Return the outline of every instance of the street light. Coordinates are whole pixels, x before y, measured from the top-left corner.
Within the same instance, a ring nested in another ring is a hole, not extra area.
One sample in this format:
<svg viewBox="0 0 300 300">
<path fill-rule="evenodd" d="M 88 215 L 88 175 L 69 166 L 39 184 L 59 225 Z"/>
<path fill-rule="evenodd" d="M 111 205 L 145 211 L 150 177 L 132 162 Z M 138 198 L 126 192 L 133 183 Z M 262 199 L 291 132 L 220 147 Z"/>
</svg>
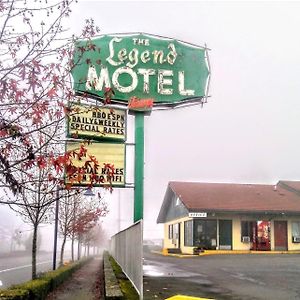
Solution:
<svg viewBox="0 0 300 300">
<path fill-rule="evenodd" d="M 95 195 L 91 188 L 89 186 L 83 194 L 85 196 L 90 197 L 94 197 Z"/>
</svg>

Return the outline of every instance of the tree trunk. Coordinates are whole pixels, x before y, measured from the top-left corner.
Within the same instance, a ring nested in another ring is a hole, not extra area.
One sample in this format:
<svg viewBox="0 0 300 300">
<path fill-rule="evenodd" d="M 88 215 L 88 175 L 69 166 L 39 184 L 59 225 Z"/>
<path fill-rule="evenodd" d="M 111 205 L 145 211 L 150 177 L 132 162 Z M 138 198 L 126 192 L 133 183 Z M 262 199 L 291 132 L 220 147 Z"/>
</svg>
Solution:
<svg viewBox="0 0 300 300">
<path fill-rule="evenodd" d="M 64 236 L 61 248 L 60 259 L 60 263 L 59 263 L 61 267 L 63 265 L 64 251 L 66 240 L 66 236 Z"/>
<path fill-rule="evenodd" d="M 72 263 L 74 260 L 74 243 L 75 237 L 74 239 L 74 234 L 72 235 L 71 246 L 71 255 Z"/>
<path fill-rule="evenodd" d="M 36 225 L 34 225 L 33 235 L 32 244 L 32 279 L 36 279 L 37 276 L 36 271 L 36 262 L 37 246 L 37 232 L 38 226 Z"/>
<path fill-rule="evenodd" d="M 78 244 L 77 257 L 78 261 L 80 258 L 80 237 L 78 237 Z"/>
</svg>

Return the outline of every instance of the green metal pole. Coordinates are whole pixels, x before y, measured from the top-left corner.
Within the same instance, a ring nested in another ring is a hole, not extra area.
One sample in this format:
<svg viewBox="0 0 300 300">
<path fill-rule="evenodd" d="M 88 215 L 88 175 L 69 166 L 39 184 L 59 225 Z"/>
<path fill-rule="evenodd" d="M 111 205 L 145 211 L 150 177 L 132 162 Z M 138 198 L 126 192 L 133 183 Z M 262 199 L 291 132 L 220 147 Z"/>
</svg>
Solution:
<svg viewBox="0 0 300 300">
<path fill-rule="evenodd" d="M 143 213 L 144 179 L 144 112 L 136 112 L 135 117 L 135 171 L 134 175 L 135 179 L 134 198 L 134 223 L 142 219 L 143 219 Z"/>
</svg>

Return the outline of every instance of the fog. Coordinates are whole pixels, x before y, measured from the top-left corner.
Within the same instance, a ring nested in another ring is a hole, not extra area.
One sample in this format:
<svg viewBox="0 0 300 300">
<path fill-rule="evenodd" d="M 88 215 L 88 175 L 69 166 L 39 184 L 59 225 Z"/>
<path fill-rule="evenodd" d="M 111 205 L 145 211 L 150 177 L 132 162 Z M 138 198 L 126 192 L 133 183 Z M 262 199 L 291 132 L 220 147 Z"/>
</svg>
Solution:
<svg viewBox="0 0 300 300">
<path fill-rule="evenodd" d="M 153 111 L 151 115 L 145 118 L 145 196 L 144 211 L 145 237 L 162 237 L 162 227 L 155 224 L 168 182 L 172 180 L 210 182 L 259 183 L 274 184 L 281 179 L 297 181 L 300 177 L 300 163 L 299 158 L 300 142 L 298 138 L 300 125 L 299 79 L 300 75 L 300 41 L 297 37 L 300 20 L 298 14 L 300 7 L 300 2 L 268 2 L 186 1 L 140 1 L 136 2 L 122 1 L 81 1 L 73 16 L 78 21 L 88 16 L 93 16 L 103 33 L 128 32 L 146 32 L 175 38 L 200 45 L 206 44 L 210 49 L 211 76 L 210 97 L 204 107 L 193 107 L 168 111 Z M 122 214 L 121 219 L 132 223 L 132 213 L 123 209 L 132 207 L 132 200 L 126 191 L 121 191 Z M 117 200 L 110 200 L 112 216 L 117 214 Z"/>
<path fill-rule="evenodd" d="M 145 187 L 144 212 L 145 238 L 163 237 L 162 226 L 155 224 L 168 182 L 172 180 L 185 181 L 251 183 L 274 184 L 279 180 L 298 180 L 300 176 L 300 141 L 299 137 L 300 121 L 300 90 L 299 86 L 300 70 L 300 40 L 297 35 L 300 27 L 300 2 L 268 2 L 184 1 L 132 1 L 80 1 L 75 7 L 69 21 L 69 25 L 72 31 L 78 31 L 85 18 L 93 17 L 103 33 L 142 32 L 157 34 L 182 40 L 199 45 L 207 44 L 210 49 L 211 76 L 210 96 L 203 108 L 199 106 L 165 111 L 153 111 L 150 116 L 145 117 Z M 115 189 L 112 194 L 104 192 L 111 213 L 103 220 L 103 224 L 110 235 L 133 224 L 133 189 Z M 127 171 L 128 181 L 132 181 L 132 154 L 128 154 Z M 7 213 L 7 209 L 0 206 L 1 220 Z M 17 226 L 19 221 L 15 221 L 13 226 Z M 132 118 L 129 123 L 132 129 Z"/>
</svg>

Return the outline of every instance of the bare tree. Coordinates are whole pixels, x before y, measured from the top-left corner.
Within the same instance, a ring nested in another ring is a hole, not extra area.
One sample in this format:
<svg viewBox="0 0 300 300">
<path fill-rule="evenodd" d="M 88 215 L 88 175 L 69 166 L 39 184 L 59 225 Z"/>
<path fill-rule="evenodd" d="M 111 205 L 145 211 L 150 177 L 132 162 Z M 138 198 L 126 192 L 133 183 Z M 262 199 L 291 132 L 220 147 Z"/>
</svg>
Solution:
<svg viewBox="0 0 300 300">
<path fill-rule="evenodd" d="M 100 198 L 87 199 L 80 193 L 75 193 L 71 194 L 70 191 L 65 198 L 61 199 L 59 209 L 60 212 L 59 217 L 60 232 L 63 238 L 61 249 L 60 264 L 63 264 L 64 251 L 67 238 L 71 238 L 72 242 L 72 260 L 74 260 L 74 242 L 76 236 L 79 243 L 83 241 L 83 236 L 93 228 L 96 224 L 99 218 L 106 216 L 107 212 L 107 207 L 105 202 Z"/>
<path fill-rule="evenodd" d="M 0 202 L 8 204 L 33 226 L 32 261 L 32 277 L 36 278 L 36 251 L 38 226 L 43 222 L 47 222 L 51 219 L 52 205 L 55 200 L 55 193 L 58 185 L 63 186 L 62 176 L 64 172 L 78 182 L 87 164 L 96 171 L 100 167 L 95 158 L 87 155 L 84 143 L 77 149 L 65 153 L 64 149 L 65 137 L 65 115 L 70 113 L 68 103 L 74 99 L 75 95 L 72 88 L 71 71 L 77 63 L 74 59 L 74 48 L 77 40 L 87 40 L 86 47 L 81 47 L 81 51 L 98 51 L 92 45 L 92 38 L 99 30 L 92 20 L 86 20 L 81 34 L 77 36 L 70 35 L 64 26 L 64 22 L 71 12 L 71 6 L 76 0 L 42 0 L 38 1 L 16 0 L 0 0 L 0 53 L 1 57 L 0 66 L 0 179 L 1 187 L 7 189 L 7 197 Z M 80 159 L 86 157 L 85 165 L 80 168 L 73 164 L 73 159 Z M 78 237 L 84 230 L 83 221 L 75 224 Z M 89 219 L 90 215 L 87 211 L 84 220 Z M 68 185 L 66 189 L 72 188 Z M 77 225 L 82 224 L 82 228 Z"/>
<path fill-rule="evenodd" d="M 32 278 L 35 279 L 36 277 L 36 264 L 37 244 L 37 240 L 38 226 L 42 223 L 48 222 L 51 220 L 53 199 L 55 197 L 56 183 L 48 180 L 48 170 L 46 169 L 36 168 L 35 174 L 32 178 L 32 182 L 27 184 L 27 189 L 22 189 L 22 193 L 18 193 L 11 208 L 19 214 L 20 214 L 24 221 L 29 223 L 33 226 L 32 243 Z"/>
<path fill-rule="evenodd" d="M 70 71 L 77 64 L 73 59 L 74 45 L 77 39 L 89 39 L 99 31 L 92 20 L 86 20 L 81 36 L 70 36 L 68 32 L 64 27 L 64 21 L 69 16 L 74 0 L 42 0 L 38 1 L 14 0 L 0 0 L 0 53 L 1 57 L 0 68 L 0 179 L 2 186 L 7 187 L 15 194 L 19 193 L 29 180 L 27 176 L 22 177 L 24 181 L 20 181 L 19 172 L 24 168 L 31 172 L 37 166 L 43 168 L 46 164 L 55 166 L 50 172 L 53 177 L 60 177 L 65 168 L 72 173 L 76 173 L 76 168 L 70 159 L 70 155 L 55 151 L 43 157 L 43 150 L 47 145 L 47 140 L 42 141 L 38 146 L 34 143 L 36 137 L 35 133 L 51 127 L 55 135 L 60 132 L 63 141 L 65 115 L 68 111 L 68 102 L 74 99 Z M 52 136 L 53 132 L 47 132 Z"/>
</svg>

